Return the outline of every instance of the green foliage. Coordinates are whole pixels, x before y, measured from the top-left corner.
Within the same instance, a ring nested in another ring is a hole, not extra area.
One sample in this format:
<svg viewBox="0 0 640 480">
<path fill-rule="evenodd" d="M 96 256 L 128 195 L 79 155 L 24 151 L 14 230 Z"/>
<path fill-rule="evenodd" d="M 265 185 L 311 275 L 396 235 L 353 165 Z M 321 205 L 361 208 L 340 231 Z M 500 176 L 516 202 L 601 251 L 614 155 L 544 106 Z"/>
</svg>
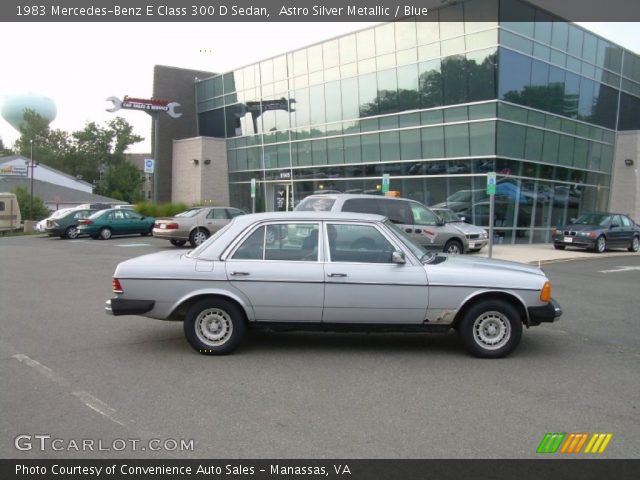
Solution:
<svg viewBox="0 0 640 480">
<path fill-rule="evenodd" d="M 146 216 L 149 216 L 157 218 L 164 217 L 170 217 L 189 209 L 190 207 L 183 203 L 168 203 L 156 204 L 149 202 L 144 202 L 136 204 L 136 211 Z"/>
<path fill-rule="evenodd" d="M 12 191 L 16 196 L 20 209 L 21 214 L 23 219 L 37 220 L 41 220 L 49 216 L 49 211 L 40 197 L 34 195 L 33 200 L 33 213 L 31 210 L 31 200 L 30 193 L 25 187 L 15 187 Z"/>
<path fill-rule="evenodd" d="M 2 138 L 0 138 L 0 157 L 13 155 L 12 154 L 14 153 L 11 150 L 6 148 Z"/>
<path fill-rule="evenodd" d="M 21 136 L 15 143 L 15 151 L 25 157 L 57 169 L 96 186 L 96 193 L 133 203 L 141 197 L 140 190 L 144 180 L 134 165 L 126 161 L 125 152 L 130 146 L 143 140 L 140 136 L 133 134 L 133 127 L 124 119 L 119 116 L 102 126 L 89 121 L 82 130 L 70 134 L 60 130 L 49 130 L 48 121 L 32 110 L 26 110 L 24 116 L 25 122 L 21 129 Z"/>
<path fill-rule="evenodd" d="M 144 182 L 144 176 L 131 162 L 123 161 L 115 165 L 111 165 L 104 174 L 97 185 L 96 193 L 131 203 L 135 203 L 142 199 L 141 187 Z"/>
</svg>

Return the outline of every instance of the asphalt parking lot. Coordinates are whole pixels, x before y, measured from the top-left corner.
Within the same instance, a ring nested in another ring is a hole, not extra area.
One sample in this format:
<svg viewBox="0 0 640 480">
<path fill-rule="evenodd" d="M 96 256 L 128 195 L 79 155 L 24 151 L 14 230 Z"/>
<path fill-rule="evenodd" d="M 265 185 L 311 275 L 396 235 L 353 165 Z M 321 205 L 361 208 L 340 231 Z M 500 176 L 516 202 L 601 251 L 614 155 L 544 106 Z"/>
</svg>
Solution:
<svg viewBox="0 0 640 480">
<path fill-rule="evenodd" d="M 613 432 L 609 447 L 598 458 L 640 458 L 638 371 L 640 364 L 639 280 L 640 256 L 626 256 L 549 264 L 542 266 L 554 284 L 554 295 L 565 311 L 560 321 L 527 330 L 517 351 L 505 360 L 479 360 L 466 355 L 456 335 L 394 334 L 250 333 L 234 356 L 207 357 L 196 354 L 183 339 L 182 325 L 137 317 L 111 317 L 104 314 L 104 301 L 111 296 L 110 278 L 118 261 L 162 249 L 180 250 L 159 239 L 138 236 L 99 241 L 81 239 L 74 241 L 38 236 L 0 238 L 0 373 L 2 380 L 0 399 L 0 458 L 19 458 L 532 458 L 546 432 Z M 67 446 L 87 438 L 111 447 L 116 439 L 156 439 L 193 440 L 193 450 L 183 451 L 116 449 L 80 452 Z M 15 438 L 21 435 L 51 435 L 62 449 L 16 449 Z"/>
</svg>

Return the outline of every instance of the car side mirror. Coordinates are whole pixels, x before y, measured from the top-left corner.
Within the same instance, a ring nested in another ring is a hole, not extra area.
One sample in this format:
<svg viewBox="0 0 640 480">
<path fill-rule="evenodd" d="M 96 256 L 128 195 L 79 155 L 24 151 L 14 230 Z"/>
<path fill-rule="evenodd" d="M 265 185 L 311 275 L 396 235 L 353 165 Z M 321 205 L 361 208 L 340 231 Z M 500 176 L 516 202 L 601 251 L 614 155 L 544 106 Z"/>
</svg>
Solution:
<svg viewBox="0 0 640 480">
<path fill-rule="evenodd" d="M 405 254 L 403 252 L 399 251 L 394 251 L 392 254 L 392 263 L 399 264 L 405 264 L 406 262 Z"/>
<path fill-rule="evenodd" d="M 439 226 L 444 226 L 446 222 L 441 218 L 438 218 L 436 221 L 436 225 Z"/>
</svg>

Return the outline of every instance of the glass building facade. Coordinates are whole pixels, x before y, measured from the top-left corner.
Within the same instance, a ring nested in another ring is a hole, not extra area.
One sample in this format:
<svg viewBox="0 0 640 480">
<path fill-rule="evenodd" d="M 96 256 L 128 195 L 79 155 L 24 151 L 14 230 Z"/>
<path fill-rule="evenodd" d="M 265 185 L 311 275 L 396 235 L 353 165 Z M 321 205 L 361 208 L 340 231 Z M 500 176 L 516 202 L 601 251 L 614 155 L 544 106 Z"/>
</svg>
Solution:
<svg viewBox="0 0 640 480">
<path fill-rule="evenodd" d="M 588 31 L 517 0 L 470 0 L 429 12 L 440 21 L 421 22 L 411 18 L 358 31 L 196 82 L 199 135 L 226 138 L 231 204 L 251 211 L 250 179 L 257 178 L 257 210 L 286 210 L 309 194 L 320 192 L 380 193 L 383 175 L 390 174 L 390 189 L 430 206 L 444 202 L 479 225 L 488 226 L 487 171 L 498 172 L 495 227 L 505 243 L 548 242 L 550 229 L 583 211 L 607 209 L 617 130 L 640 130 L 640 57 Z M 496 21 L 476 22 L 478 12 L 494 11 Z M 514 10 L 523 21 L 507 22 Z"/>
</svg>

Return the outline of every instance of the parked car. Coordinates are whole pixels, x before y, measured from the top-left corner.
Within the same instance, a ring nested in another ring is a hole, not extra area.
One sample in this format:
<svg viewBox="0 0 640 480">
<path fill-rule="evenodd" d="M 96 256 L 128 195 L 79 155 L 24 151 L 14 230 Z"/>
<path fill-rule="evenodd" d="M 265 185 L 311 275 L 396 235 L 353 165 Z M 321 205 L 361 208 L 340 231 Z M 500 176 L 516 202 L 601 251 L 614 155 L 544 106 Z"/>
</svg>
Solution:
<svg viewBox="0 0 640 480">
<path fill-rule="evenodd" d="M 169 240 L 172 245 L 179 247 L 185 245 L 188 240 L 193 248 L 201 244 L 214 233 L 227 224 L 235 217 L 246 213 L 242 210 L 230 207 L 195 207 L 178 214 L 173 217 L 157 219 L 153 229 L 153 236 Z"/>
<path fill-rule="evenodd" d="M 69 212 L 76 208 L 64 208 L 58 210 L 54 212 L 48 217 L 38 222 L 34 228 L 37 232 L 45 233 L 47 226 L 47 221 L 56 219 Z M 50 236 L 54 236 L 54 234 L 50 234 Z"/>
<path fill-rule="evenodd" d="M 469 252 L 476 252 L 481 250 L 488 242 L 488 232 L 483 228 L 477 226 L 470 223 L 466 223 L 466 217 L 461 217 L 450 209 L 446 208 L 432 208 L 432 210 L 441 217 L 446 224 L 454 226 L 462 231 L 466 236 L 469 247 Z"/>
<path fill-rule="evenodd" d="M 11 232 L 20 229 L 22 220 L 19 204 L 16 196 L 14 193 L 4 192 L 0 192 L 0 233 Z"/>
<path fill-rule="evenodd" d="M 626 248 L 632 252 L 640 252 L 640 226 L 626 215 L 611 213 L 584 213 L 567 225 L 557 227 L 553 234 L 553 244 L 555 249 L 564 250 L 567 246 L 590 249 L 598 253 L 602 253 L 609 248 Z"/>
<path fill-rule="evenodd" d="M 108 240 L 114 235 L 128 235 L 133 234 L 150 235 L 152 231 L 155 220 L 153 217 L 147 217 L 131 210 L 114 208 L 97 211 L 87 218 L 79 221 L 78 232 L 82 234 L 87 234 L 94 239 Z"/>
<path fill-rule="evenodd" d="M 306 198 L 296 206 L 295 211 L 321 211 L 366 213 L 384 215 L 402 228 L 416 240 L 423 248 L 431 250 L 440 250 L 453 254 L 466 253 L 469 249 L 469 245 L 466 235 L 459 229 L 446 223 L 435 213 L 417 201 L 401 198 L 367 195 L 335 194 L 337 195 L 313 195 Z"/>
<path fill-rule="evenodd" d="M 246 330 L 252 328 L 283 330 L 445 332 L 452 328 L 457 329 L 467 350 L 478 357 L 496 358 L 508 355 L 519 343 L 523 328 L 555 321 L 561 314 L 560 306 L 552 299 L 550 281 L 539 268 L 519 263 L 426 252 L 403 230 L 384 216 L 365 214 L 297 211 L 256 214 L 239 216 L 197 248 L 184 255 L 164 251 L 131 259 L 117 265 L 112 281 L 114 297 L 106 302 L 106 312 L 115 315 L 140 315 L 154 319 L 183 321 L 186 339 L 195 350 L 203 354 L 228 354 L 238 346 Z M 265 242 L 271 229 L 287 231 L 288 235 L 271 244 Z M 363 237 L 366 248 L 352 248 L 353 236 Z M 299 229 L 309 232 L 303 240 L 297 233 Z"/>
<path fill-rule="evenodd" d="M 97 211 L 97 210 L 86 208 L 75 208 L 63 213 L 58 218 L 50 218 L 46 220 L 46 225 L 45 230 L 48 235 L 53 236 L 59 236 L 64 239 L 75 239 L 79 236 L 80 232 L 78 228 L 80 221 L 89 217 Z"/>
<path fill-rule="evenodd" d="M 488 196 L 485 189 L 476 189 L 474 190 L 459 190 L 452 194 L 443 202 L 431 206 L 430 208 L 448 208 L 457 213 L 467 211 L 471 208 L 472 204 L 476 201 L 485 200 Z"/>
</svg>

